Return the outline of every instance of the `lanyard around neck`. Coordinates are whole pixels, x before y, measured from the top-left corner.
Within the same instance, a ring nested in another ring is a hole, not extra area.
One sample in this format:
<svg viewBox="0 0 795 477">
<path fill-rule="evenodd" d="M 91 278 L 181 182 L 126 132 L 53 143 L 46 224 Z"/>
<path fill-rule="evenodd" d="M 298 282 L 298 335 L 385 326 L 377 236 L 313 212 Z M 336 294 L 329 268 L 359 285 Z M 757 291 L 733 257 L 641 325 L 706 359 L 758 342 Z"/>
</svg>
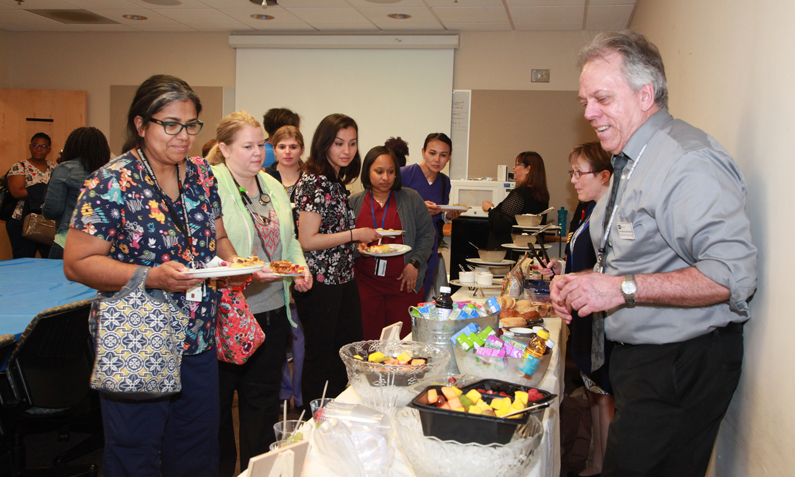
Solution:
<svg viewBox="0 0 795 477">
<path fill-rule="evenodd" d="M 604 229 L 602 239 L 600 243 L 600 247 L 597 254 L 597 262 L 595 266 L 595 272 L 604 273 L 607 242 L 615 215 L 616 212 L 619 205 L 618 196 L 619 191 L 618 188 L 613 192 L 616 196 L 609 217 Z M 625 182 L 624 188 L 626 191 L 626 184 L 631 177 L 636 167 L 640 161 L 648 144 L 645 144 L 634 161 L 629 171 L 624 179 L 620 179 Z M 614 176 L 613 181 L 617 180 Z M 607 210 L 604 211 L 607 215 Z"/>
<path fill-rule="evenodd" d="M 384 229 L 385 219 L 391 198 L 392 192 L 390 191 L 388 198 L 384 206 L 384 212 L 382 218 L 381 227 L 379 228 Z M 374 228 L 378 226 L 377 225 L 374 210 L 374 206 L 375 198 L 371 190 L 371 210 L 373 221 Z"/>
<path fill-rule="evenodd" d="M 165 199 L 166 195 L 160 186 L 155 174 L 141 148 L 138 148 L 137 152 L 144 167 L 147 173 L 151 178 L 158 191 L 162 203 L 168 212 L 177 230 L 184 236 L 191 253 L 191 264 L 193 264 L 196 254 L 193 245 L 193 241 L 190 233 L 189 216 L 187 212 L 183 186 L 180 177 L 179 165 L 175 163 L 177 181 L 179 192 L 179 198 L 182 208 L 183 222 L 173 210 Z"/>
</svg>

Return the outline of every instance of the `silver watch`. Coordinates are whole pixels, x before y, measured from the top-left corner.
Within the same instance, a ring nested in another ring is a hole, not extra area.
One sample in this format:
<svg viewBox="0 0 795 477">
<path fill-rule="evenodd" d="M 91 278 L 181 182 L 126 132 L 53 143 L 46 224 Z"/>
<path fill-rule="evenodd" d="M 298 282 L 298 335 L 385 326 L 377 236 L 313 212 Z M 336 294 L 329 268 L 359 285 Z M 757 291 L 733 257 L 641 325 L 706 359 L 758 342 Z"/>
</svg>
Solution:
<svg viewBox="0 0 795 477">
<path fill-rule="evenodd" d="M 634 274 L 625 275 L 621 284 L 621 291 L 625 299 L 627 305 L 631 306 L 635 305 L 635 296 L 637 291 L 637 287 Z"/>
</svg>

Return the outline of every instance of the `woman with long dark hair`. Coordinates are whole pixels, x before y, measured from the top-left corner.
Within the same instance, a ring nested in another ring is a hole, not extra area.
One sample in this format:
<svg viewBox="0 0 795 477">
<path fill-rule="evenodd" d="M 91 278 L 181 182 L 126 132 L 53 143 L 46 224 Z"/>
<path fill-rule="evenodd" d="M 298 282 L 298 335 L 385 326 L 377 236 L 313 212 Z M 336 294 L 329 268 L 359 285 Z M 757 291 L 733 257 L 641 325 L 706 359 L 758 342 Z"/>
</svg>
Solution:
<svg viewBox="0 0 795 477">
<path fill-rule="evenodd" d="M 519 154 L 515 160 L 514 175 L 516 186 L 502 202 L 496 206 L 488 201 L 483 201 L 482 208 L 484 212 L 488 212 L 489 234 L 487 249 L 498 249 L 501 245 L 512 241 L 511 235 L 512 227 L 517 225 L 515 215 L 526 214 L 536 214 L 548 208 L 549 196 L 543 159 L 537 152 L 527 151 Z M 542 223 L 546 223 L 546 217 L 544 217 Z"/>
<path fill-rule="evenodd" d="M 346 370 L 338 352 L 343 345 L 363 339 L 359 292 L 354 276 L 354 251 L 356 242 L 371 242 L 379 237 L 373 228 L 355 228 L 354 216 L 348 204 L 348 193 L 345 186 L 356 179 L 362 166 L 358 150 L 358 126 L 352 118 L 342 114 L 331 114 L 321 121 L 314 134 L 305 172 L 296 187 L 295 206 L 299 213 L 299 240 L 305 253 L 307 263 L 314 279 L 314 285 L 311 290 L 296 297 L 298 313 L 304 326 L 306 353 L 303 370 L 302 387 L 304 407 L 313 400 L 321 397 L 326 380 L 328 380 L 327 396 L 335 396 L 344 391 L 348 380 Z"/>
<path fill-rule="evenodd" d="M 107 163 L 110 159 L 110 150 L 106 137 L 99 129 L 92 127 L 80 127 L 71 132 L 61 154 L 61 162 L 53 171 L 51 175 L 46 198 L 42 212 L 46 219 L 56 220 L 56 234 L 54 242 L 50 249 L 49 258 L 54 259 L 62 259 L 71 217 L 76 205 L 78 197 L 87 176 Z"/>
</svg>

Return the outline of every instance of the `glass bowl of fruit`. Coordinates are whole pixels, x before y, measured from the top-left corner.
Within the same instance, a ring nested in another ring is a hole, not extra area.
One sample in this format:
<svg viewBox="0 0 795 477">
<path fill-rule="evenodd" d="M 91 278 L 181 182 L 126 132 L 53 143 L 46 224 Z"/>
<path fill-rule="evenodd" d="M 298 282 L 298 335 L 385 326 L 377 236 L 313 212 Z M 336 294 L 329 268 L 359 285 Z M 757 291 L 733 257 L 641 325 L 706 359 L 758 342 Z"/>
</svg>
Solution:
<svg viewBox="0 0 795 477">
<path fill-rule="evenodd" d="M 396 413 L 395 426 L 400 443 L 416 475 L 420 477 L 480 477 L 485 473 L 507 477 L 515 477 L 526 475 L 532 458 L 541 441 L 543 434 L 543 428 L 539 420 L 534 416 L 529 416 L 515 431 L 510 442 L 503 444 L 495 444 L 462 443 L 455 440 L 442 440 L 436 437 L 424 435 L 418 409 L 406 407 Z"/>
<path fill-rule="evenodd" d="M 411 387 L 422 380 L 442 373 L 451 357 L 448 351 L 436 345 L 411 341 L 384 341 L 375 340 L 357 342 L 346 345 L 340 349 L 339 354 L 345 365 L 350 383 L 365 405 L 393 416 L 395 410 L 408 404 L 416 393 L 411 393 Z"/>
</svg>

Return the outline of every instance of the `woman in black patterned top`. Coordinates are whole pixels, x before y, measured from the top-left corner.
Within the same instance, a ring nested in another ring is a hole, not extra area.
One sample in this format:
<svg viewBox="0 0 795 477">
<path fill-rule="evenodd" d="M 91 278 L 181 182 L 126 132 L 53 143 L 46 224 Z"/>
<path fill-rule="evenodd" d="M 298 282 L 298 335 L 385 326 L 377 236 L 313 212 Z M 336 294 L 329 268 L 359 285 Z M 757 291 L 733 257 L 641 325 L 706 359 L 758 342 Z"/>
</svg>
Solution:
<svg viewBox="0 0 795 477">
<path fill-rule="evenodd" d="M 513 226 L 518 224 L 514 216 L 522 214 L 536 214 L 548 208 L 549 194 L 547 187 L 544 161 L 538 153 L 530 151 L 519 153 L 516 159 L 514 167 L 514 176 L 516 183 L 516 188 L 509 193 L 505 200 L 495 207 L 490 201 L 483 201 L 482 208 L 484 212 L 488 212 L 489 236 L 487 245 L 488 249 L 499 249 L 501 244 L 512 243 L 511 232 Z M 541 223 L 546 224 L 546 216 Z"/>
<path fill-rule="evenodd" d="M 305 253 L 307 263 L 315 281 L 313 289 L 296 297 L 296 304 L 304 326 L 306 352 L 302 380 L 303 403 L 306 408 L 313 399 L 321 398 L 326 379 L 328 383 L 327 396 L 336 396 L 344 390 L 348 379 L 344 365 L 337 353 L 341 346 L 362 339 L 362 326 L 359 296 L 353 270 L 356 242 L 372 242 L 380 236 L 371 228 L 354 228 L 354 216 L 348 205 L 348 192 L 345 186 L 355 180 L 361 168 L 361 161 L 358 151 L 358 126 L 352 118 L 341 114 L 332 114 L 322 120 L 314 134 L 305 172 L 296 187 L 295 206 L 299 214 L 299 240 Z"/>
</svg>

